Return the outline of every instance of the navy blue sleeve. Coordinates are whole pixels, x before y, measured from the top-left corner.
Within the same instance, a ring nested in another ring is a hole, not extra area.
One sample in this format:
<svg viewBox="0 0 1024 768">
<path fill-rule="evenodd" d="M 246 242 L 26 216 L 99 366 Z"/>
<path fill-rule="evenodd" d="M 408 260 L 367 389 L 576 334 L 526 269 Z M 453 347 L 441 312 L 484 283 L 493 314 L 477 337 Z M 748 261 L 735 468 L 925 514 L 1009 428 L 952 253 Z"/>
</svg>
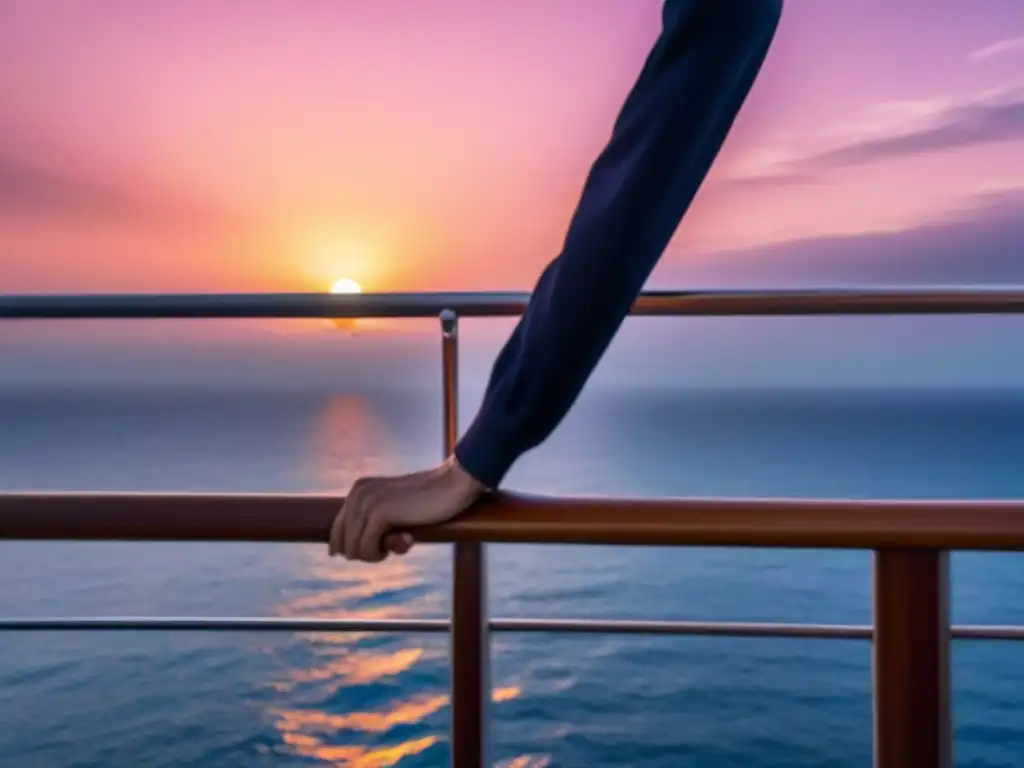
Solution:
<svg viewBox="0 0 1024 768">
<path fill-rule="evenodd" d="M 591 168 L 559 256 L 548 265 L 537 283 L 526 311 L 496 360 L 480 410 L 455 450 L 456 457 L 466 470 L 489 488 L 496 488 L 517 458 L 546 439 L 568 412 L 633 305 L 714 161 L 763 63 L 780 16 L 782 0 L 667 0 L 663 10 L 663 29 L 615 123 L 610 140 Z"/>
</svg>

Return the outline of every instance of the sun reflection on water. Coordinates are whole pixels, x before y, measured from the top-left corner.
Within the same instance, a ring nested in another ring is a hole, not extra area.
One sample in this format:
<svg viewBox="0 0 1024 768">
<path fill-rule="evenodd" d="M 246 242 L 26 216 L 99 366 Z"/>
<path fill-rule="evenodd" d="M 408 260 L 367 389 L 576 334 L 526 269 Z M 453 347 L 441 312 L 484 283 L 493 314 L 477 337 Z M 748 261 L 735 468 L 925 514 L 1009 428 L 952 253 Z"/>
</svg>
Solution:
<svg viewBox="0 0 1024 768">
<path fill-rule="evenodd" d="M 522 755 L 501 763 L 496 768 L 546 768 L 551 765 L 551 760 L 549 756 L 545 755 Z"/>
<path fill-rule="evenodd" d="M 286 744 L 293 748 L 293 753 L 299 756 L 313 758 L 325 763 L 350 768 L 389 768 L 396 765 L 404 758 L 422 753 L 439 742 L 437 736 L 430 736 L 409 740 L 393 746 L 378 748 L 351 745 L 333 746 L 325 744 L 317 738 L 301 734 L 287 733 L 283 737 Z"/>
<path fill-rule="evenodd" d="M 359 477 L 392 473 L 401 471 L 394 460 L 396 454 L 392 447 L 393 436 L 388 433 L 367 397 L 354 394 L 339 394 L 329 398 L 316 420 L 311 441 L 310 465 L 312 470 L 312 481 L 320 490 L 347 490 Z"/>
<path fill-rule="evenodd" d="M 275 752 L 334 766 L 358 768 L 387 768 L 411 759 L 421 765 L 430 750 L 443 749 L 447 739 L 449 696 L 447 692 L 448 656 L 445 638 L 363 632 L 297 633 L 287 651 L 288 671 L 273 683 L 277 704 L 266 713 L 280 740 Z M 406 618 L 447 615 L 448 611 L 447 581 L 449 564 L 447 547 L 422 547 L 405 557 L 370 566 L 329 561 L 320 548 L 301 548 L 300 576 L 290 587 L 276 613 L 285 617 L 326 618 Z M 365 399 L 358 397 L 332 397 L 315 428 L 313 463 L 315 477 L 322 487 L 345 487 L 361 475 L 394 471 L 387 447 L 388 441 Z M 548 764 L 547 757 L 524 755 L 500 764 L 501 768 L 542 768 Z M 492 699 L 497 703 L 508 702 L 522 695 L 519 686 L 496 687 Z"/>
</svg>

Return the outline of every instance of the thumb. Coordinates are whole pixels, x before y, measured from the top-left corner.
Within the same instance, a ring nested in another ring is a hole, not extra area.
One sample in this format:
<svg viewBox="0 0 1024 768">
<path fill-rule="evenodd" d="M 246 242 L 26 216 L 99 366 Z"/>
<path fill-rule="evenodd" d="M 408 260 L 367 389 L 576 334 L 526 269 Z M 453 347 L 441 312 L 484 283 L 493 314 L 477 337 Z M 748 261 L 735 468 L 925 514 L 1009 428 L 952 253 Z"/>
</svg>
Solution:
<svg viewBox="0 0 1024 768">
<path fill-rule="evenodd" d="M 390 533 L 385 538 L 383 543 L 386 550 L 396 554 L 401 555 L 408 553 L 411 549 L 414 543 L 412 536 L 407 533 Z"/>
</svg>

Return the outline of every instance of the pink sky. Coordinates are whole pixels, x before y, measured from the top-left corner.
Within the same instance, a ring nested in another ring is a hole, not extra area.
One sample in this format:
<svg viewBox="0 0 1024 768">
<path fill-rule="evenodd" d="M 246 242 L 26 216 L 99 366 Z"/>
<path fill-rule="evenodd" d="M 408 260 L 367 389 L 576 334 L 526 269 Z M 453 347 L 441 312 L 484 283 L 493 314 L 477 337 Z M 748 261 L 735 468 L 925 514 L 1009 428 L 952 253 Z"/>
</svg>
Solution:
<svg viewBox="0 0 1024 768">
<path fill-rule="evenodd" d="M 320 290 L 346 275 L 370 290 L 528 288 L 557 248 L 584 176 L 658 30 L 660 0 L 373 0 L 283 0 L 139 2 L 132 0 L 5 0 L 0 12 L 0 291 Z M 988 191 L 1014 192 L 1024 185 L 1024 2 L 1005 0 L 926 4 L 901 0 L 789 0 L 775 46 L 721 159 L 656 275 L 672 277 L 685 264 L 714 264 L 715 252 L 731 250 L 730 269 L 743 276 L 735 251 L 778 241 L 902 230 L 960 215 Z"/>
</svg>

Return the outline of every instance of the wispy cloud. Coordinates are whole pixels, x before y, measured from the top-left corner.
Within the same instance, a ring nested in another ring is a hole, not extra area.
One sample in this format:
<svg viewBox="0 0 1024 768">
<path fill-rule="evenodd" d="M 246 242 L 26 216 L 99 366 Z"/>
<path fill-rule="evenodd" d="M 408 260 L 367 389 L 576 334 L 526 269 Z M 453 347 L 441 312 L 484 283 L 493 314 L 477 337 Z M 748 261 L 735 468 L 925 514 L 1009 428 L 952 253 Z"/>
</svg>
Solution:
<svg viewBox="0 0 1024 768">
<path fill-rule="evenodd" d="M 24 159 L 0 149 L 0 218 L 6 215 L 64 218 L 82 218 L 148 226 L 164 224 L 179 225 L 206 225 L 223 220 L 223 213 L 215 208 L 157 190 L 138 190 L 82 177 L 68 170 Z"/>
<path fill-rule="evenodd" d="M 15 158 L 0 155 L 0 210 L 68 214 L 111 214 L 115 215 L 134 214 L 138 212 L 139 202 L 129 194 L 78 178 L 54 169 L 47 168 Z"/>
<path fill-rule="evenodd" d="M 664 273 L 673 284 L 789 288 L 829 285 L 1024 285 L 1024 186 L 1007 186 L 981 190 L 964 197 L 958 204 L 933 220 L 902 230 L 812 238 L 738 250 L 714 252 L 691 258 Z"/>
<path fill-rule="evenodd" d="M 1024 36 L 1020 36 L 1001 40 L 973 51 L 968 56 L 969 60 L 980 61 L 1013 53 L 1024 53 Z"/>
<path fill-rule="evenodd" d="M 733 176 L 728 182 L 746 185 L 808 182 L 839 168 L 930 153 L 960 149 L 1000 142 L 1024 139 L 1024 84 L 990 90 L 956 99 L 879 104 L 866 121 L 845 131 L 816 150 L 808 152 L 775 150 L 757 160 L 745 171 Z"/>
</svg>

